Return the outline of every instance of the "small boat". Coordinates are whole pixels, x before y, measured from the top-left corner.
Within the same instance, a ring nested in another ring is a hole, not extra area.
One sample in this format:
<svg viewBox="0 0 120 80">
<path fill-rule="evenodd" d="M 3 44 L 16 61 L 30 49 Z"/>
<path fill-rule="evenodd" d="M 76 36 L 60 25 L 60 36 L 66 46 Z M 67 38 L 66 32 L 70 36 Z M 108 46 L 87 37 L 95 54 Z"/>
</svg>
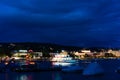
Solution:
<svg viewBox="0 0 120 80">
<path fill-rule="evenodd" d="M 18 64 L 20 65 L 19 66 L 15 67 L 14 71 L 17 72 L 30 72 L 37 71 L 37 67 L 35 63 L 36 62 L 31 62 L 27 63 L 23 62 Z"/>
<path fill-rule="evenodd" d="M 78 65 L 73 65 L 75 66 L 70 66 L 63 68 L 62 67 L 62 72 L 82 72 L 83 71 L 83 67 L 82 67 Z"/>
<path fill-rule="evenodd" d="M 104 74 L 104 71 L 101 67 L 97 62 L 93 62 L 89 64 L 88 64 L 87 68 L 84 69 L 83 74 L 83 75 L 88 76 L 96 75 L 100 75 Z"/>
</svg>

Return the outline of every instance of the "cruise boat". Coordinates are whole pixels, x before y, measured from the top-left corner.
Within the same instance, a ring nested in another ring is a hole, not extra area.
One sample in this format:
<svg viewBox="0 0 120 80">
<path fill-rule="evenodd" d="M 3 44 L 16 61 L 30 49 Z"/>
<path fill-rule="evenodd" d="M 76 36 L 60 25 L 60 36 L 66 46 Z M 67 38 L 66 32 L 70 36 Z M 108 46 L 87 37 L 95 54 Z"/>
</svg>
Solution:
<svg viewBox="0 0 120 80">
<path fill-rule="evenodd" d="M 52 61 L 52 65 L 55 66 L 61 66 L 61 67 L 65 66 L 69 66 L 75 64 L 79 63 L 77 62 L 79 61 L 75 60 L 67 54 L 68 55 L 62 54 L 56 54 L 55 57 L 53 57 L 51 61 Z"/>
</svg>

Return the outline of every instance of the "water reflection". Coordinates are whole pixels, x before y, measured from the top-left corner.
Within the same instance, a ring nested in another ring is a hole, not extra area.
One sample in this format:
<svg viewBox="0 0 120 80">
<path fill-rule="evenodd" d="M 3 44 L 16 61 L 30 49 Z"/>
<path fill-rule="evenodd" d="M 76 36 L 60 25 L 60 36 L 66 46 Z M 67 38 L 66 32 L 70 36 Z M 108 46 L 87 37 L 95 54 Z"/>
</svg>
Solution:
<svg viewBox="0 0 120 80">
<path fill-rule="evenodd" d="M 29 80 L 27 76 L 26 75 L 22 75 L 21 77 L 20 75 L 20 80 Z"/>
<path fill-rule="evenodd" d="M 28 74 L 30 75 L 22 74 L 21 75 L 17 75 L 16 80 L 33 80 L 32 75 Z"/>
<path fill-rule="evenodd" d="M 0 73 L 0 80 L 41 80 L 39 79 L 46 80 L 63 80 L 62 77 L 63 77 L 61 73 L 62 72 L 46 72 L 32 73 L 21 73 L 9 72 L 11 73 L 7 72 L 9 73 Z"/>
<path fill-rule="evenodd" d="M 57 73 L 52 73 L 52 80 L 62 80 L 62 78 L 59 72 L 55 72 Z"/>
<path fill-rule="evenodd" d="M 89 78 L 82 75 L 83 74 L 77 73 L 65 73 L 67 74 L 57 71 L 59 72 L 55 71 L 50 71 L 34 72 L 27 72 L 29 73 L 25 72 L 20 73 L 18 72 L 11 72 L 1 73 L 0 71 L 0 80 L 71 80 L 75 79 L 80 80 L 116 80 L 120 79 L 120 74 L 116 73 L 115 74 L 115 69 L 120 66 L 120 61 L 118 60 L 100 60 L 99 62 L 102 66 L 106 72 L 105 72 L 104 76 L 96 77 L 89 77 Z"/>
<path fill-rule="evenodd" d="M 8 74 L 5 74 L 5 80 L 9 80 L 9 78 Z"/>
</svg>

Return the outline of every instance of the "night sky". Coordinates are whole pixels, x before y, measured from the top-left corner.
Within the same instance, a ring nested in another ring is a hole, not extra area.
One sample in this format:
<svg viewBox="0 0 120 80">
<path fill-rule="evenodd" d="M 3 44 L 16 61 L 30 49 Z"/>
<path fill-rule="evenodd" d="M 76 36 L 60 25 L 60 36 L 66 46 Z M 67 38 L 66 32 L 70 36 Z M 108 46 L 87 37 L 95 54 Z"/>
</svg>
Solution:
<svg viewBox="0 0 120 80">
<path fill-rule="evenodd" d="M 116 47 L 120 47 L 120 1 L 118 0 L 0 0 L 0 42 L 43 42 L 60 44 L 64 45 L 85 46 L 93 46 Z"/>
</svg>

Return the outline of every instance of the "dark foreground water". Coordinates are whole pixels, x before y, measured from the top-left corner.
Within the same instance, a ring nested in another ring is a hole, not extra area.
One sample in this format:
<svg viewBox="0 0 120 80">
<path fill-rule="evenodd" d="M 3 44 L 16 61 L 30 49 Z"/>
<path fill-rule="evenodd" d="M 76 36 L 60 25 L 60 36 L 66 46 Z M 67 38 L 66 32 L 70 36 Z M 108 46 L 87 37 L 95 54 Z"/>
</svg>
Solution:
<svg viewBox="0 0 120 80">
<path fill-rule="evenodd" d="M 120 74 L 116 73 L 115 70 L 118 69 L 116 68 L 120 66 L 120 60 L 114 59 L 116 60 L 99 60 L 96 62 L 100 63 L 104 70 L 105 70 L 105 74 L 100 76 L 87 76 L 89 77 L 84 76 L 80 73 L 63 73 L 59 71 L 46 71 L 44 72 L 45 71 L 39 72 L 31 72 L 23 73 L 25 72 L 20 73 L 16 72 L 0 73 L 0 80 L 120 80 Z"/>
</svg>

